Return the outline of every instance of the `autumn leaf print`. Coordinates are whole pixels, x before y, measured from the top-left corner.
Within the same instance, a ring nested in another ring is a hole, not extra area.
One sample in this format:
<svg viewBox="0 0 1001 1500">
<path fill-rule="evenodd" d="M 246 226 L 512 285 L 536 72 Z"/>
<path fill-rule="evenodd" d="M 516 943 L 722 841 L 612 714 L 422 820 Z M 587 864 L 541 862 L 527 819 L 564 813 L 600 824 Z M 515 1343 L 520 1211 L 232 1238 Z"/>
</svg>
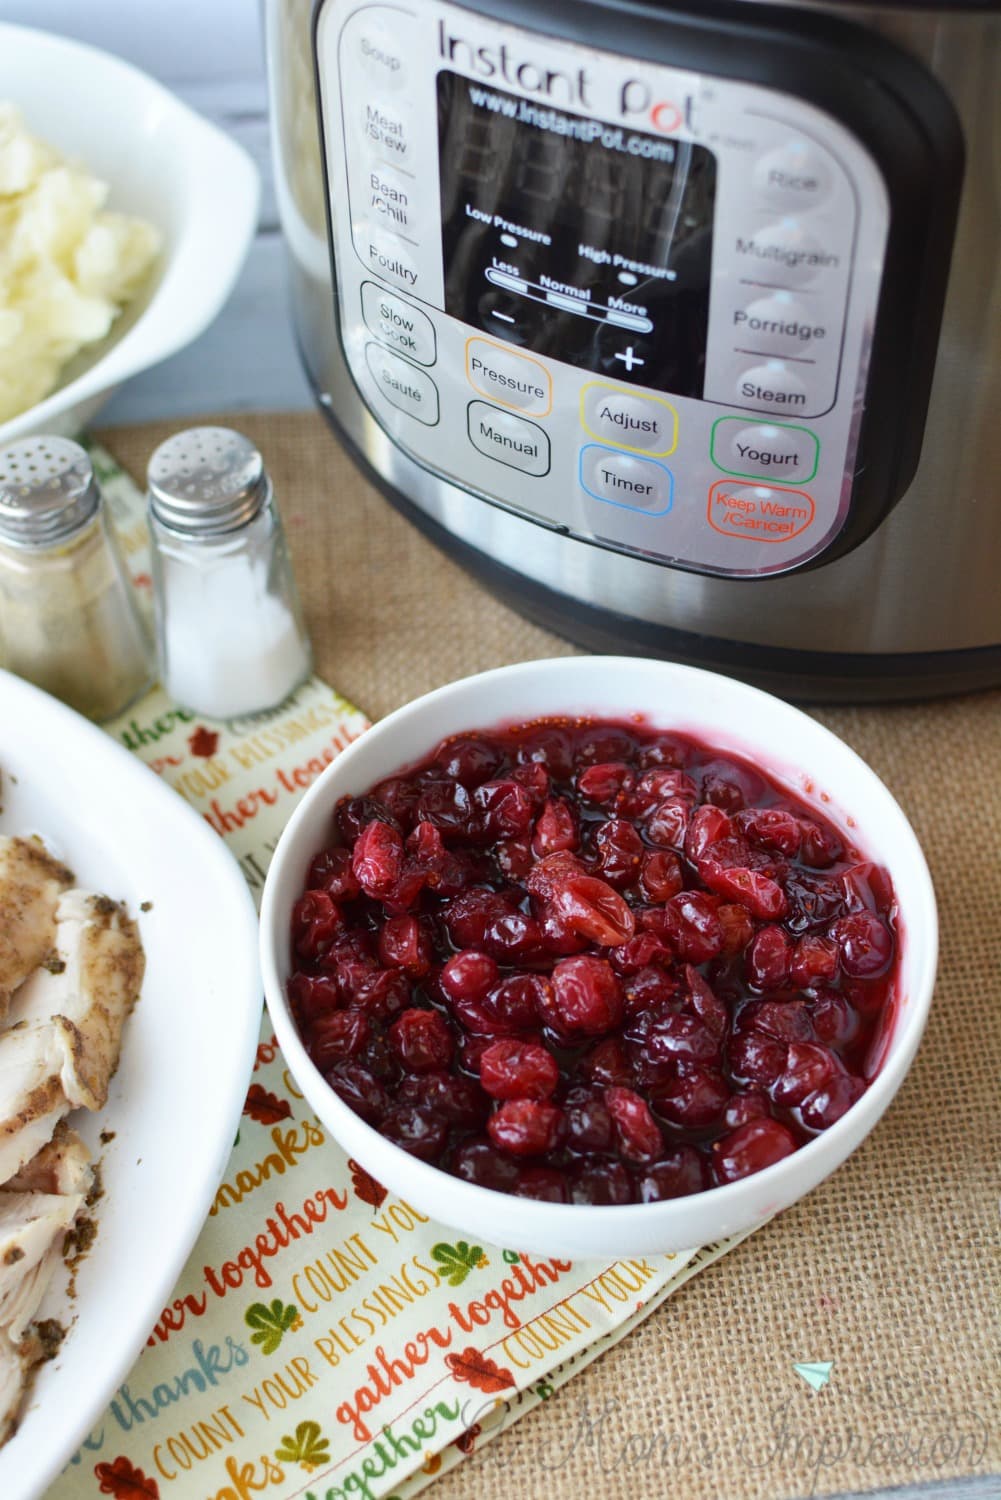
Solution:
<svg viewBox="0 0 1001 1500">
<path fill-rule="evenodd" d="M 114 1496 L 116 1500 L 159 1500 L 159 1488 L 156 1480 L 147 1477 L 142 1470 L 134 1466 L 126 1456 L 120 1456 L 111 1463 L 103 1462 L 96 1465 L 94 1471 L 98 1480 L 101 1494 Z"/>
<path fill-rule="evenodd" d="M 470 1383 L 475 1388 L 488 1393 L 495 1393 L 515 1385 L 514 1378 L 510 1371 L 500 1366 L 494 1361 L 473 1347 L 468 1347 L 460 1353 L 446 1355 L 446 1362 L 456 1380 Z"/>
<path fill-rule="evenodd" d="M 359 1164 L 354 1159 L 349 1159 L 348 1163 L 351 1173 L 354 1191 L 359 1200 L 375 1208 L 379 1207 L 387 1196 L 387 1190 Z"/>
<path fill-rule="evenodd" d="M 466 1241 L 460 1240 L 453 1245 L 448 1243 L 438 1243 L 432 1249 L 431 1256 L 442 1268 L 442 1276 L 451 1286 L 456 1287 L 462 1283 L 473 1269 L 483 1268 L 490 1264 L 481 1246 L 476 1245 L 471 1247 Z"/>
<path fill-rule="evenodd" d="M 295 1330 L 302 1326 L 302 1320 L 295 1305 L 291 1304 L 285 1305 L 278 1299 L 274 1299 L 270 1304 L 256 1303 L 250 1306 L 245 1313 L 245 1322 L 252 1329 L 251 1342 L 261 1345 L 263 1354 L 270 1355 L 278 1348 L 286 1331 Z"/>
<path fill-rule="evenodd" d="M 261 1084 L 251 1084 L 243 1108 L 243 1114 L 247 1115 L 259 1123 L 266 1125 L 273 1125 L 292 1116 L 292 1110 L 289 1102 L 264 1089 Z"/>
<path fill-rule="evenodd" d="M 275 1457 L 279 1462 L 298 1463 L 307 1474 L 320 1465 L 330 1463 L 329 1440 L 322 1436 L 321 1429 L 316 1421 L 305 1421 L 297 1425 L 294 1437 L 284 1436 L 275 1452 Z"/>
<path fill-rule="evenodd" d="M 468 1430 L 458 1436 L 454 1441 L 454 1445 L 462 1454 L 469 1456 L 474 1450 L 476 1438 L 481 1434 L 482 1430 L 480 1423 L 474 1423 Z"/>
<path fill-rule="evenodd" d="M 188 736 L 188 743 L 191 753 L 197 757 L 208 758 L 214 755 L 218 747 L 219 737 L 218 733 L 203 726 L 199 726 Z"/>
</svg>

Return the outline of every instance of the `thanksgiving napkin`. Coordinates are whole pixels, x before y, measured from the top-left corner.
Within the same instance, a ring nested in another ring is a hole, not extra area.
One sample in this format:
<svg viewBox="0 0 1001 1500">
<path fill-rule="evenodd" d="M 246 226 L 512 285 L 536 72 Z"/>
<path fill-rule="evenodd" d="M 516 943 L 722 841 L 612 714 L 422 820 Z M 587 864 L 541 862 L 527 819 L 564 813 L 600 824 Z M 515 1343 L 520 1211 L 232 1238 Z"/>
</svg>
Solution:
<svg viewBox="0 0 1001 1500">
<path fill-rule="evenodd" d="M 475 1244 L 434 1223 L 414 1205 L 390 1194 L 332 1140 L 307 1104 L 280 1053 L 266 1011 L 234 1149 L 201 1236 L 133 1371 L 114 1393 L 102 1418 L 49 1493 L 49 1500 L 78 1500 L 101 1495 L 127 1500 L 335 1500 L 345 1497 L 409 1496 L 542 1401 L 650 1313 L 687 1279 L 729 1249 L 736 1239 L 682 1253 L 600 1263 L 526 1254 L 515 1244 Z M 322 681 L 311 679 L 274 712 L 220 723 L 175 706 L 158 687 L 107 729 L 178 791 L 227 842 L 257 898 L 276 842 L 297 800 L 336 755 L 367 728 L 365 716 Z M 91 453 L 140 595 L 150 592 L 143 499 L 131 481 L 104 451 Z"/>
</svg>

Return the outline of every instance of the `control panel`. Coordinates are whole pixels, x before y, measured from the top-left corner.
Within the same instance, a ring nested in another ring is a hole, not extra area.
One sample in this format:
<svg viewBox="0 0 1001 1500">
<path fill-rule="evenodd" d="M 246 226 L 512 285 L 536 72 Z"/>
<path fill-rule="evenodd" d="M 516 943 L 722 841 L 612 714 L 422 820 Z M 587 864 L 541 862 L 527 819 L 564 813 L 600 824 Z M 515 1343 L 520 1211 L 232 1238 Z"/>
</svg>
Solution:
<svg viewBox="0 0 1001 1500">
<path fill-rule="evenodd" d="M 713 574 L 746 578 L 784 572 L 824 552 L 845 524 L 851 503 L 856 441 L 889 225 L 886 186 L 869 153 L 844 125 L 801 99 L 753 84 L 657 65 L 530 32 L 438 0 L 396 5 L 324 0 L 316 21 L 316 47 L 340 334 L 349 368 L 371 414 L 400 449 L 471 494 L 580 539 Z"/>
</svg>

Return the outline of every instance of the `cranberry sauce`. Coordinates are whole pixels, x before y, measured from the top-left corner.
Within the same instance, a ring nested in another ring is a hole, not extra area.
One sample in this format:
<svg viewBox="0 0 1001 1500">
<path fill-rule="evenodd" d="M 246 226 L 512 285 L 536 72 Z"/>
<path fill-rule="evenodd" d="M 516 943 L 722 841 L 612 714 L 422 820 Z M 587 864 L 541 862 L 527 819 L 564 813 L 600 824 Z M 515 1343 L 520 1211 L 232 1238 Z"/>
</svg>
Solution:
<svg viewBox="0 0 1001 1500">
<path fill-rule="evenodd" d="M 760 767 L 684 736 L 612 721 L 554 719 L 447 739 L 426 760 L 341 803 L 291 917 L 295 968 L 287 991 L 307 1052 L 341 1099 L 401 1148 L 470 1182 L 544 1201 L 605 1204 L 657 1201 L 734 1181 L 778 1161 L 833 1124 L 860 1097 L 872 1075 L 874 1043 L 887 1022 L 896 960 L 894 893 L 887 872 L 862 858 L 823 814 L 780 789 Z"/>
</svg>

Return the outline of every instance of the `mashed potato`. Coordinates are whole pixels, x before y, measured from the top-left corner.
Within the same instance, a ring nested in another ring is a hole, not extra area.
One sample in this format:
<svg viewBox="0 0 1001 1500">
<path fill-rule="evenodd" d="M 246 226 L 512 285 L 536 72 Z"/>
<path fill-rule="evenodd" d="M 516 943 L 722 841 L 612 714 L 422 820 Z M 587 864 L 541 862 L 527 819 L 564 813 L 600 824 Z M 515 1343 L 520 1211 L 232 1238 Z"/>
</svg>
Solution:
<svg viewBox="0 0 1001 1500">
<path fill-rule="evenodd" d="M 0 101 L 0 423 L 41 401 L 57 384 L 62 367 L 83 348 L 103 338 L 126 303 L 138 292 L 161 246 L 159 232 L 144 220 L 104 210 L 109 188 L 81 166 L 69 163 L 27 131 L 15 106 Z"/>
</svg>

